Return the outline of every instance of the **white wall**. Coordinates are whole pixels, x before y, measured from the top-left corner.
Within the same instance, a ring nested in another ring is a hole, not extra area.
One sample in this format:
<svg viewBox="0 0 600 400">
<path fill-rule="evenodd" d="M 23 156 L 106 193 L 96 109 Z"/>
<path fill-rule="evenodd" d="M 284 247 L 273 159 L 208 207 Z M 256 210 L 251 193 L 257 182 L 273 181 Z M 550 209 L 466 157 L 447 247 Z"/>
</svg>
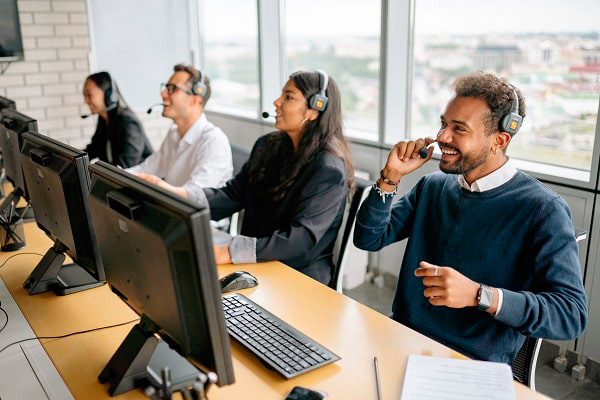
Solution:
<svg viewBox="0 0 600 400">
<path fill-rule="evenodd" d="M 85 77 L 90 73 L 88 58 L 90 50 L 90 38 L 86 0 L 51 1 L 18 0 L 18 6 L 23 40 L 25 61 L 11 63 L 0 78 L 0 95 L 16 100 L 17 110 L 37 119 L 40 132 L 77 147 L 82 147 L 88 143 L 95 129 L 96 117 L 81 119 L 80 114 L 90 112 L 83 101 L 82 88 Z M 138 114 L 150 139 L 155 147 L 159 145 L 169 124 L 169 120 L 162 118 L 157 111 L 154 115 Z"/>
</svg>

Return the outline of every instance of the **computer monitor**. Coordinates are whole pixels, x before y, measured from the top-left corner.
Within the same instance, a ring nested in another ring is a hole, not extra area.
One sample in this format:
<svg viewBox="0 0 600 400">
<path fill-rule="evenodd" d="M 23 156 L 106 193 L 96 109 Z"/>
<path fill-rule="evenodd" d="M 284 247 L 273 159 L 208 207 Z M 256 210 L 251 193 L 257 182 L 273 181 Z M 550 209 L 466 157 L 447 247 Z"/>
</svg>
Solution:
<svg viewBox="0 0 600 400">
<path fill-rule="evenodd" d="M 22 134 L 23 145 L 20 155 L 20 159 L 37 225 L 53 240 L 54 244 L 35 268 L 23 285 L 28 290 L 30 295 L 52 290 L 61 295 L 67 294 L 99 286 L 105 283 L 104 271 L 94 228 L 91 221 L 88 198 L 90 184 L 87 153 L 43 135 L 30 132 Z M 76 264 L 64 264 L 65 254 L 69 255 Z"/>
<path fill-rule="evenodd" d="M 14 101 L 4 97 L 0 96 L 0 111 L 1 113 L 2 109 L 8 108 L 14 110 L 16 110 L 16 105 Z M 1 185 L 4 181 L 4 176 L 3 174 L 0 180 L 0 198 L 4 197 L 4 189 Z M 0 169 L 3 168 L 3 163 L 1 155 L 1 147 L 0 149 Z M 4 134 L 2 125 L 0 125 L 0 134 Z"/>
<path fill-rule="evenodd" d="M 16 105 L 14 101 L 5 97 L 1 96 L 0 97 L 0 111 L 5 108 L 10 108 L 8 109 L 16 110 Z"/>
<path fill-rule="evenodd" d="M 20 150 L 22 146 L 22 133 L 30 131 L 37 132 L 37 120 L 10 108 L 5 108 L 0 111 L 0 146 L 2 153 L 4 168 L 7 179 L 13 184 L 14 188 L 13 192 L 6 198 L 0 207 L 0 212 L 4 211 L 12 202 L 17 203 L 22 196 L 28 201 L 28 194 L 24 179 L 20 161 Z"/>
<path fill-rule="evenodd" d="M 92 182 L 89 201 L 108 283 L 112 291 L 143 318 L 133 329 L 99 376 L 100 382 L 111 382 L 108 392 L 112 395 L 136 387 L 135 374 L 141 373 L 152 355 L 143 349 L 149 345 L 154 350 L 156 332 L 171 347 L 194 364 L 217 374 L 219 386 L 234 383 L 234 377 L 230 349 L 230 341 L 226 328 L 213 249 L 209 210 L 184 198 L 161 189 L 107 163 L 97 162 L 89 167 Z M 133 364 L 142 365 L 137 371 Z"/>
</svg>

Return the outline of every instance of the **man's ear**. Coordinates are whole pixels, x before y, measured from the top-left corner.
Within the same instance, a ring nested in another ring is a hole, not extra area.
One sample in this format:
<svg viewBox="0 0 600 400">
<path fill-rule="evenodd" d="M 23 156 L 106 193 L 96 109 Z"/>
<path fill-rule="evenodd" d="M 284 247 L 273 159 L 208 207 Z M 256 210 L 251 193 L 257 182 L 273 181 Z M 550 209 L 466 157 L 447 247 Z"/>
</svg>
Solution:
<svg viewBox="0 0 600 400">
<path fill-rule="evenodd" d="M 195 96 L 189 96 L 191 99 L 190 105 L 193 106 L 197 106 L 202 107 L 203 99 L 202 97 L 198 95 L 193 95 Z"/>
<path fill-rule="evenodd" d="M 498 132 L 496 135 L 495 142 L 496 148 L 500 150 L 500 151 L 504 151 L 512 139 L 512 136 L 507 132 Z"/>
</svg>

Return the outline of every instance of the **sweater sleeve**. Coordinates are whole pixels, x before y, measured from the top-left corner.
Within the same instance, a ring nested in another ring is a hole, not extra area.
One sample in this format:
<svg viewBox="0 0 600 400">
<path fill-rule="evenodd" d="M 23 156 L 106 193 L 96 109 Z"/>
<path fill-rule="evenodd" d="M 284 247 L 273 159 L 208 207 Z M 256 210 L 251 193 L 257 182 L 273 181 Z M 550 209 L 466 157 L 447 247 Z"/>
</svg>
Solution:
<svg viewBox="0 0 600 400">
<path fill-rule="evenodd" d="M 290 226 L 273 232 L 269 237 L 257 238 L 256 243 L 256 258 L 257 262 L 296 258 L 308 252 L 324 235 L 330 227 L 343 203 L 347 193 L 346 176 L 345 170 L 338 166 L 330 165 L 323 165 L 307 182 L 300 194 L 296 209 Z"/>
<path fill-rule="evenodd" d="M 400 198 L 397 202 L 389 201 L 383 202 L 380 196 L 375 190 L 371 190 L 368 196 L 362 204 L 357 215 L 353 240 L 356 247 L 368 251 L 377 251 L 390 244 L 407 238 L 413 225 L 415 211 L 420 191 L 427 177 L 423 177 L 412 189 Z"/>
<path fill-rule="evenodd" d="M 540 211 L 532 227 L 530 251 L 534 265 L 531 283 L 527 291 L 514 291 L 503 289 L 503 305 L 496 319 L 518 330 L 524 335 L 549 339 L 564 340 L 576 338 L 584 330 L 587 320 L 587 301 L 583 285 L 578 256 L 578 251 L 569 209 L 561 198 L 557 197 Z"/>
</svg>

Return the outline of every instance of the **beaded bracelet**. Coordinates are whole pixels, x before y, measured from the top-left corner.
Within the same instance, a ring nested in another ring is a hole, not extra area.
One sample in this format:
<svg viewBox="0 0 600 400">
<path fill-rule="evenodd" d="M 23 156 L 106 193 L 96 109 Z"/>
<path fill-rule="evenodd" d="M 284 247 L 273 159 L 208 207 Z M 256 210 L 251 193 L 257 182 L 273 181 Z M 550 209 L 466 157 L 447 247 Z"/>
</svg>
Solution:
<svg viewBox="0 0 600 400">
<path fill-rule="evenodd" d="M 395 186 L 394 191 L 390 192 L 385 191 L 380 188 L 379 187 L 379 183 L 382 179 L 377 179 L 376 183 L 373 185 L 373 189 L 381 198 L 383 203 L 385 203 L 387 197 L 393 198 L 397 193 L 397 186 Z"/>
</svg>

